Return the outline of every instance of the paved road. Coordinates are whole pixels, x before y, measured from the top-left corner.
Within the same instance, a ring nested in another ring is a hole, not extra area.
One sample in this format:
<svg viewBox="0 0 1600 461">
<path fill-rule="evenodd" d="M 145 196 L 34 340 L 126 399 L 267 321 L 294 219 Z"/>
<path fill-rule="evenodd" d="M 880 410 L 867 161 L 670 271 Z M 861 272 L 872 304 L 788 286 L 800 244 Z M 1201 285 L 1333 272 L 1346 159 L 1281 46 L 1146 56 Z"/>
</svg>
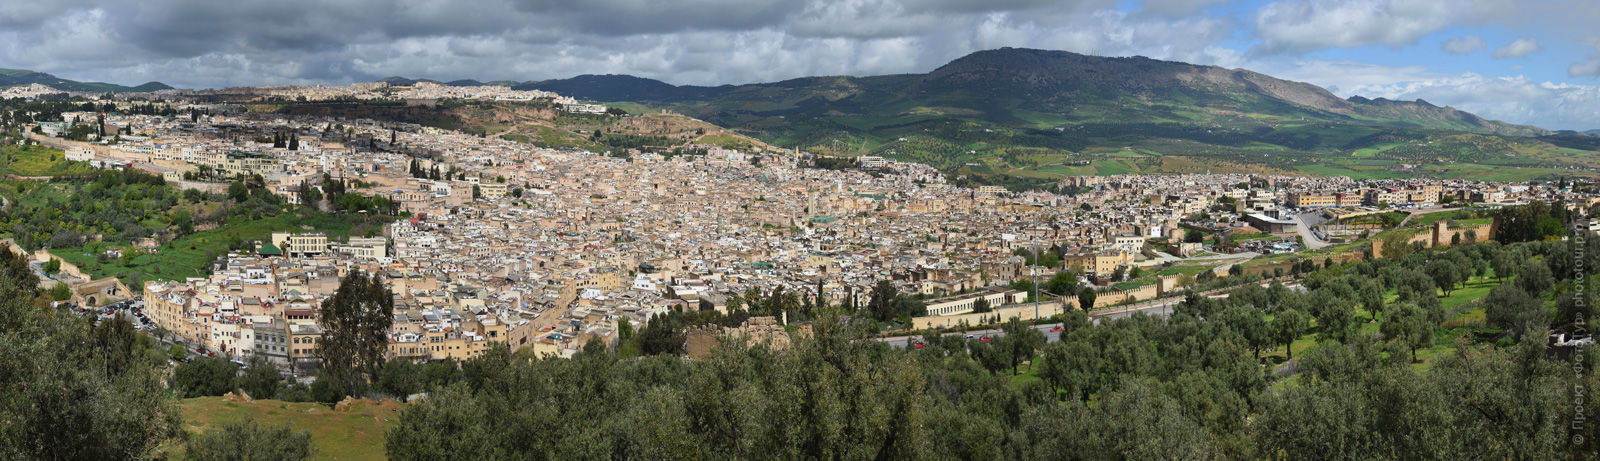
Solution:
<svg viewBox="0 0 1600 461">
<path fill-rule="evenodd" d="M 1306 245 L 1308 249 L 1320 249 L 1331 245 L 1318 237 L 1311 230 L 1311 224 L 1307 224 L 1304 214 L 1293 216 L 1296 223 L 1296 230 Z"/>
<path fill-rule="evenodd" d="M 1184 261 L 1200 261 L 1213 260 L 1238 259 L 1251 259 L 1260 256 L 1258 252 L 1246 252 L 1223 254 L 1219 254 L 1208 256 L 1200 256 L 1184 259 Z"/>
<path fill-rule="evenodd" d="M 973 330 L 965 332 L 958 332 L 946 333 L 940 336 L 964 336 L 974 338 L 980 338 L 986 336 L 997 338 L 1004 337 L 1004 332 L 999 329 L 986 329 L 982 330 Z M 1052 342 L 1059 341 L 1061 333 L 1049 331 L 1062 324 L 1056 323 L 1055 324 L 1035 325 L 1033 327 L 1045 335 L 1047 342 Z M 912 338 L 921 338 L 921 336 L 898 336 L 894 337 L 878 338 L 892 347 L 901 348 L 905 348 Z"/>
</svg>

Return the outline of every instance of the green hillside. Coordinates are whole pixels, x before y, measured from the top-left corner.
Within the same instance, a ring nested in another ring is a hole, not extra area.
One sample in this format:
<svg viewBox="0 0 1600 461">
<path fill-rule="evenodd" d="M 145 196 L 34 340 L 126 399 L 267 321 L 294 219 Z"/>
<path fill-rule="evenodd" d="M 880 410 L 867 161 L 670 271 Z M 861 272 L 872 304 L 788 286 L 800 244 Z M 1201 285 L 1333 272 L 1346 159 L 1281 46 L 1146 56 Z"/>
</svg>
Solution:
<svg viewBox="0 0 1600 461">
<path fill-rule="evenodd" d="M 517 85 L 598 101 L 627 101 L 668 108 L 771 143 L 829 155 L 881 155 L 928 163 L 943 169 L 980 176 L 1046 179 L 1073 174 L 1158 173 L 1174 170 L 1266 171 L 1386 177 L 1417 175 L 1474 178 L 1517 170 L 1519 177 L 1539 177 L 1600 166 L 1599 147 L 1589 137 L 1494 121 L 1428 102 L 1338 97 L 1316 85 L 1282 80 L 1254 72 L 1149 59 L 1096 57 L 1058 51 L 1004 49 L 977 52 L 927 73 L 865 77 L 810 77 L 772 83 L 714 87 L 677 86 L 631 76 L 587 76 Z"/>
<path fill-rule="evenodd" d="M 99 82 L 82 82 L 64 79 L 45 73 L 27 70 L 13 69 L 0 69 L 0 88 L 33 84 L 36 83 L 46 85 L 61 90 L 68 91 L 102 93 L 146 92 L 171 89 L 168 85 L 158 82 L 148 82 L 134 86 L 128 86 Z"/>
</svg>

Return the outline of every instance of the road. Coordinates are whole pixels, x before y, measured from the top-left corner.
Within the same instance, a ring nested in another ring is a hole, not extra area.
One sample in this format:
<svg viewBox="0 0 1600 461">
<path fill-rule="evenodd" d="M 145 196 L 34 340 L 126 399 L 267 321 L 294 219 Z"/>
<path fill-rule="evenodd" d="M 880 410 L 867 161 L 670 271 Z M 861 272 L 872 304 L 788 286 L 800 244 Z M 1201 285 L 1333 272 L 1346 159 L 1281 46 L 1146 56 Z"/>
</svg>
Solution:
<svg viewBox="0 0 1600 461">
<path fill-rule="evenodd" d="M 982 330 L 973 330 L 965 332 L 958 332 L 946 333 L 941 336 L 967 336 L 973 338 L 980 338 L 986 336 L 997 338 L 1004 337 L 1004 332 L 999 329 L 986 329 Z M 1038 330 L 1046 336 L 1046 342 L 1055 342 L 1060 340 L 1060 332 L 1052 332 L 1050 330 L 1061 325 L 1059 322 L 1054 324 L 1037 325 L 1031 326 Z M 921 338 L 921 336 L 898 336 L 894 337 L 878 338 L 892 347 L 899 348 L 906 348 L 912 338 Z"/>
<path fill-rule="evenodd" d="M 1311 226 L 1316 224 L 1307 224 L 1305 216 L 1310 215 L 1316 215 L 1313 213 L 1303 213 L 1298 215 L 1294 215 L 1294 220 L 1296 223 L 1296 230 L 1306 245 L 1308 249 L 1320 249 L 1331 245 L 1320 238 L 1311 230 Z"/>
</svg>

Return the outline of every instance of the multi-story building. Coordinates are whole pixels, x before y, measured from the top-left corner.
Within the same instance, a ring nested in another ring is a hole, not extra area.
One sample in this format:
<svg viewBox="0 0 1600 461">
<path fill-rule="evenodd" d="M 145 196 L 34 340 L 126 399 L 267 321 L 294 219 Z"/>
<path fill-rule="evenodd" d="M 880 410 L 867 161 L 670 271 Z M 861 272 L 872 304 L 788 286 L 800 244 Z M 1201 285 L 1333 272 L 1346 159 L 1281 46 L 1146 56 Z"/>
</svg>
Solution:
<svg viewBox="0 0 1600 461">
<path fill-rule="evenodd" d="M 298 234 L 286 232 L 274 232 L 271 237 L 272 243 L 286 255 L 293 256 L 313 256 L 320 255 L 326 252 L 329 246 L 327 236 L 321 232 L 303 233 Z"/>
<path fill-rule="evenodd" d="M 75 145 L 65 150 L 65 159 L 69 161 L 90 161 L 94 159 L 95 153 L 91 147 L 83 145 Z"/>
<path fill-rule="evenodd" d="M 357 258 L 364 259 L 374 259 L 387 257 L 388 239 L 381 237 L 372 237 L 368 238 L 358 237 L 351 237 L 347 243 L 339 244 L 334 244 L 330 247 L 335 251 Z"/>
<path fill-rule="evenodd" d="M 320 366 L 320 358 L 318 354 L 318 344 L 323 334 L 323 330 L 316 323 L 308 322 L 296 322 L 288 324 L 289 350 L 288 357 L 292 367 L 298 372 L 302 373 L 307 370 L 313 370 Z"/>
<path fill-rule="evenodd" d="M 237 151 L 229 151 L 216 159 L 221 161 L 213 167 L 229 175 L 265 174 L 280 169 L 280 162 L 277 156 L 265 153 Z"/>
<path fill-rule="evenodd" d="M 1373 206 L 1379 206 L 1382 204 L 1394 205 L 1409 202 L 1410 198 L 1408 194 L 1390 189 L 1376 189 L 1368 190 L 1364 199 L 1365 204 Z"/>
<path fill-rule="evenodd" d="M 1140 235 L 1122 234 L 1113 236 L 1113 247 L 1124 252 L 1137 253 L 1142 249 L 1146 239 Z"/>
<path fill-rule="evenodd" d="M 264 321 L 252 322 L 246 333 L 250 338 L 254 356 L 273 362 L 282 369 L 286 369 L 291 365 L 290 356 L 290 339 L 288 325 L 284 320 L 276 318 L 269 318 Z"/>
<path fill-rule="evenodd" d="M 506 196 L 508 193 L 508 187 L 505 183 L 491 182 L 484 182 L 477 184 L 477 186 L 483 198 L 498 198 Z"/>
<path fill-rule="evenodd" d="M 1099 276 L 1112 274 L 1119 266 L 1133 263 L 1133 258 L 1131 253 L 1119 249 L 1097 253 L 1073 255 L 1068 255 L 1065 259 L 1067 266 L 1080 266 L 1086 273 Z"/>
<path fill-rule="evenodd" d="M 1335 194 L 1312 193 L 1302 193 L 1289 193 L 1286 201 L 1289 206 L 1297 208 L 1326 207 L 1336 206 L 1339 202 L 1339 198 Z"/>
</svg>

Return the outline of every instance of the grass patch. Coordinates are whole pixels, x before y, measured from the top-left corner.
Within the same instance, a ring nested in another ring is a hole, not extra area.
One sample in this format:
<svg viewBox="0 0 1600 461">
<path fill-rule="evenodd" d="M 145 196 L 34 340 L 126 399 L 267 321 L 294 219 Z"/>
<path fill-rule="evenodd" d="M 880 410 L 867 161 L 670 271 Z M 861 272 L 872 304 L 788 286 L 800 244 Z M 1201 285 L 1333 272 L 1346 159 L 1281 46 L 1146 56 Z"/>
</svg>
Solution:
<svg viewBox="0 0 1600 461">
<path fill-rule="evenodd" d="M 115 276 L 132 286 L 146 281 L 163 280 L 182 280 L 187 277 L 198 277 L 207 274 L 206 267 L 215 257 L 226 253 L 237 244 L 258 240 L 266 241 L 274 231 L 320 231 L 337 240 L 347 239 L 356 225 L 350 216 L 319 214 L 307 216 L 292 212 L 285 212 L 276 216 L 254 220 L 230 220 L 220 227 L 187 235 L 162 245 L 152 252 L 138 255 L 129 260 L 109 259 L 103 262 L 97 256 L 106 249 L 121 246 L 90 243 L 79 247 L 52 249 L 52 253 L 74 264 L 95 277 Z M 381 228 L 381 223 L 375 223 L 373 229 Z"/>
<path fill-rule="evenodd" d="M 336 411 L 321 403 L 297 403 L 272 400 L 258 400 L 250 402 L 227 401 L 220 397 L 201 397 L 181 400 L 180 407 L 186 430 L 193 435 L 230 421 L 238 420 L 248 415 L 258 422 L 275 425 L 289 423 L 295 430 L 310 430 L 316 459 L 349 460 L 385 460 L 384 446 L 387 433 L 398 421 L 403 404 L 390 400 L 365 400 L 354 403 L 342 411 Z"/>
<path fill-rule="evenodd" d="M 8 146 L 0 147 L 0 174 L 23 176 L 53 176 L 71 174 L 80 174 L 89 172 L 93 169 L 85 162 L 72 162 L 65 160 L 64 151 L 35 145 L 33 146 Z"/>
</svg>

